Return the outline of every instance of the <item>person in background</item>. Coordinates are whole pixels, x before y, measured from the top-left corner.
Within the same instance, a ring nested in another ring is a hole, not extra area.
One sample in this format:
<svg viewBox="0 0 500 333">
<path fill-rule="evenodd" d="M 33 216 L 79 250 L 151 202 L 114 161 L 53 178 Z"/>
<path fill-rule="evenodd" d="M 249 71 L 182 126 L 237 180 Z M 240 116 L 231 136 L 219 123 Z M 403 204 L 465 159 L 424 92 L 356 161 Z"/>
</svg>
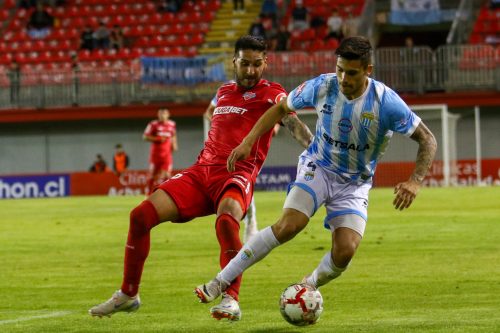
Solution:
<svg viewBox="0 0 500 333">
<path fill-rule="evenodd" d="M 107 172 L 110 170 L 109 169 L 106 162 L 100 153 L 96 155 L 96 159 L 93 163 L 89 169 L 89 172 L 93 172 L 98 173 Z"/>
<path fill-rule="evenodd" d="M 266 30 L 262 22 L 262 17 L 258 16 L 251 25 L 249 29 L 248 34 L 255 37 L 261 38 L 266 41 Z"/>
<path fill-rule="evenodd" d="M 270 45 L 271 43 L 271 49 L 274 51 L 286 51 L 290 49 L 290 37 L 291 35 L 287 28 L 288 27 L 284 24 L 280 24 L 277 31 L 274 35 L 271 36 Z"/>
<path fill-rule="evenodd" d="M 327 21 L 328 30 L 328 34 L 326 38 L 335 38 L 339 40 L 340 41 L 343 37 L 343 26 L 344 22 L 342 17 L 341 17 L 337 8 L 332 8 L 332 12 Z"/>
<path fill-rule="evenodd" d="M 100 21 L 99 24 L 98 28 L 93 32 L 94 46 L 97 49 L 108 49 L 110 46 L 110 31 L 106 25 L 105 21 Z"/>
<path fill-rule="evenodd" d="M 119 25 L 115 24 L 111 30 L 110 33 L 110 47 L 117 50 L 122 49 L 125 45 L 125 39 L 124 34 L 122 29 Z"/>
<path fill-rule="evenodd" d="M 7 75 L 8 75 L 10 87 L 10 104 L 13 106 L 17 106 L 19 102 L 20 89 L 21 81 L 21 67 L 18 61 L 14 58 L 9 66 Z"/>
<path fill-rule="evenodd" d="M 291 21 L 291 29 L 294 31 L 302 31 L 308 28 L 309 26 L 309 12 L 307 8 L 303 5 L 303 0 L 295 0 L 295 6 L 292 11 L 291 16 L 292 20 Z"/>
<path fill-rule="evenodd" d="M 115 153 L 113 157 L 113 169 L 115 173 L 119 176 L 124 172 L 126 171 L 129 165 L 129 158 L 125 151 L 124 152 L 122 145 L 118 143 L 115 147 Z"/>
<path fill-rule="evenodd" d="M 278 6 L 276 2 L 276 0 L 264 0 L 261 7 L 260 16 L 265 18 L 269 18 L 272 22 L 273 26 L 277 25 L 278 21 Z"/>
<path fill-rule="evenodd" d="M 33 38 L 40 39 L 44 38 L 50 33 L 51 29 L 54 25 L 55 19 L 48 11 L 44 9 L 42 2 L 38 2 L 35 9 L 31 15 L 27 27 L 29 36 Z"/>
<path fill-rule="evenodd" d="M 158 119 L 149 122 L 143 134 L 143 139 L 147 141 L 151 142 L 149 164 L 149 175 L 147 184 L 149 193 L 150 195 L 155 189 L 155 187 L 172 176 L 173 160 L 173 152 L 177 151 L 178 147 L 177 143 L 176 124 L 173 120 L 170 119 L 170 111 L 165 108 L 158 109 Z"/>
<path fill-rule="evenodd" d="M 244 13 L 245 11 L 245 0 L 233 0 L 233 13 Z"/>
<path fill-rule="evenodd" d="M 87 50 L 91 51 L 95 48 L 94 41 L 94 32 L 91 25 L 86 25 L 84 29 L 82 31 L 80 35 L 80 40 L 79 49 L 82 50 Z"/>
</svg>

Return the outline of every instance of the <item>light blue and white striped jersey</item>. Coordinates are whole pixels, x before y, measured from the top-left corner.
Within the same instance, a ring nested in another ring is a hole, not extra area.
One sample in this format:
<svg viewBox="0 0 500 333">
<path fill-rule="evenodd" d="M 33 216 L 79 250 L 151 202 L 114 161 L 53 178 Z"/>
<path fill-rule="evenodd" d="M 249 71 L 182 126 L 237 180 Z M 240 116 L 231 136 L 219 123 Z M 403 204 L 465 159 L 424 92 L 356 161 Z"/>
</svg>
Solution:
<svg viewBox="0 0 500 333">
<path fill-rule="evenodd" d="M 412 135 L 421 120 L 394 91 L 382 83 L 370 78 L 367 88 L 361 96 L 349 101 L 340 90 L 336 74 L 330 73 L 321 75 L 303 83 L 292 91 L 287 98 L 287 104 L 290 109 L 297 110 L 308 108 L 314 108 L 318 116 L 314 138 L 307 150 L 307 154 L 319 165 L 325 169 L 356 180 L 359 178 L 366 179 L 373 176 L 378 160 L 383 156 L 393 132 L 397 132 L 408 137 Z"/>
</svg>

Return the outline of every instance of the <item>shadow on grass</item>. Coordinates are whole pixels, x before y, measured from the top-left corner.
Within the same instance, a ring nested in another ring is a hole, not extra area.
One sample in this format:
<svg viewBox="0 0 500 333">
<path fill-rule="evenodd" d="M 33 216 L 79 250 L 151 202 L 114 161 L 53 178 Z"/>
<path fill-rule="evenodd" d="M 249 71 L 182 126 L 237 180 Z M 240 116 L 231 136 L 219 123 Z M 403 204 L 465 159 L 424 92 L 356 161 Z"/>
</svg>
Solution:
<svg viewBox="0 0 500 333">
<path fill-rule="evenodd" d="M 268 328 L 270 327 L 260 329 L 258 328 L 249 330 L 248 332 L 255 333 L 294 333 L 303 332 L 303 330 L 301 330 L 297 327 L 291 326 L 290 327 L 272 328 Z"/>
</svg>

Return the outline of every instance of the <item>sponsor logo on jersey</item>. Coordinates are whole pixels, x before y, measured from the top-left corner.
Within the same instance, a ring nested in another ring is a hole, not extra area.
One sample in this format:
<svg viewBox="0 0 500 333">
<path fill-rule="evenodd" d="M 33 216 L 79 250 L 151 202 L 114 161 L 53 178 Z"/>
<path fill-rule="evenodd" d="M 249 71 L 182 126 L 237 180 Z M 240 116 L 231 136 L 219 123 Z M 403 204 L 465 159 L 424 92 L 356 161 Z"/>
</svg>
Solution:
<svg viewBox="0 0 500 333">
<path fill-rule="evenodd" d="M 369 112 L 363 112 L 361 115 L 360 120 L 361 118 L 361 126 L 367 129 L 370 127 L 372 119 L 373 120 L 374 120 L 374 116 L 373 113 Z"/>
<path fill-rule="evenodd" d="M 338 127 L 341 132 L 344 133 L 349 133 L 353 128 L 352 124 L 350 120 L 346 118 L 342 118 L 338 123 Z"/>
<path fill-rule="evenodd" d="M 245 92 L 243 95 L 244 100 L 248 100 L 256 97 L 256 94 L 253 92 Z"/>
<path fill-rule="evenodd" d="M 370 149 L 370 145 L 368 143 L 364 145 L 354 144 L 355 143 L 344 142 L 337 140 L 336 140 L 329 136 L 325 133 L 323 133 L 323 137 L 328 144 L 333 145 L 341 149 L 348 150 L 346 149 L 358 151 L 360 152 L 363 151 Z"/>
<path fill-rule="evenodd" d="M 238 114 L 242 115 L 248 111 L 247 109 L 233 106 L 225 106 L 221 107 L 216 107 L 214 111 L 213 115 L 230 114 Z"/>
<path fill-rule="evenodd" d="M 304 178 L 306 181 L 310 181 L 314 179 L 314 172 L 307 171 L 306 173 L 305 171 Z"/>
<path fill-rule="evenodd" d="M 326 104 L 324 104 L 322 110 L 319 112 L 330 115 L 333 113 L 333 109 L 332 105 Z"/>
</svg>

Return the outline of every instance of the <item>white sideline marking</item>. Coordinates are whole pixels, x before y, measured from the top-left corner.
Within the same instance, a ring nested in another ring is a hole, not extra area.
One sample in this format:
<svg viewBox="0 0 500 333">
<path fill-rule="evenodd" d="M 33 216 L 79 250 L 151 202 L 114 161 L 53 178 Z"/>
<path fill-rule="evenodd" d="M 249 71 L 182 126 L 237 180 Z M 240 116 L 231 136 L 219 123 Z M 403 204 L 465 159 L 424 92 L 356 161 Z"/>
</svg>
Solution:
<svg viewBox="0 0 500 333">
<path fill-rule="evenodd" d="M 69 314 L 72 312 L 70 311 L 57 311 L 59 312 L 54 312 L 46 314 L 33 316 L 21 317 L 16 319 L 4 320 L 0 321 L 0 325 L 15 323 L 26 321 L 30 321 L 31 320 L 48 318 L 64 316 Z"/>
</svg>

